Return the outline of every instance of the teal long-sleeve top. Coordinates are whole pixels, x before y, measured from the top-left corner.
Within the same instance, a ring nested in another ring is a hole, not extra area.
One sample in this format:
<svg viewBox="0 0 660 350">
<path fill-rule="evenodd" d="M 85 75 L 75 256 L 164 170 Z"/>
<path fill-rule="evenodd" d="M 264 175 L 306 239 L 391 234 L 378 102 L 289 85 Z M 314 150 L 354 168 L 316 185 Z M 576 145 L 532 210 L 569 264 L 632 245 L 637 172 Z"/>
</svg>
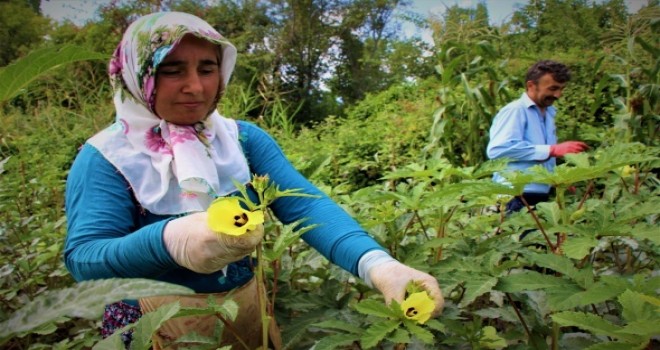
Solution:
<svg viewBox="0 0 660 350">
<path fill-rule="evenodd" d="M 163 239 L 163 231 L 168 221 L 175 217 L 156 215 L 142 209 L 134 198 L 128 183 L 113 165 L 107 161 L 99 151 L 89 144 L 85 144 L 75 159 L 67 179 L 65 201 L 68 230 L 65 245 L 64 257 L 67 268 L 77 281 L 118 277 L 123 278 L 148 278 L 182 285 L 201 293 L 223 292 L 244 284 L 252 278 L 252 270 L 247 259 L 229 264 L 225 274 L 222 270 L 211 274 L 200 274 L 181 267 L 175 262 L 166 249 Z M 385 250 L 370 236 L 344 210 L 301 175 L 286 158 L 277 143 L 263 130 L 250 122 L 238 121 L 239 139 L 252 174 L 266 175 L 283 190 L 299 189 L 318 198 L 298 197 L 282 197 L 273 202 L 270 207 L 279 220 L 286 224 L 305 218 L 305 225 L 318 225 L 302 236 L 303 240 L 335 264 L 357 276 L 359 258 L 371 250 Z"/>
</svg>

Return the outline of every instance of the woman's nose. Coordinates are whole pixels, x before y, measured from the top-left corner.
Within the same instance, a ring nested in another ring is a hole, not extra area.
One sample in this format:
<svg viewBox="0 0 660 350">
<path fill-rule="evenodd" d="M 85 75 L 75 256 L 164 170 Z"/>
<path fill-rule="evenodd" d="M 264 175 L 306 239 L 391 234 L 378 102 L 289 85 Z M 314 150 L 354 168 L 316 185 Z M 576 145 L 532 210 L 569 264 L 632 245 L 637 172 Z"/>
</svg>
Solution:
<svg viewBox="0 0 660 350">
<path fill-rule="evenodd" d="M 198 93 L 202 91 L 203 90 L 203 86 L 202 84 L 200 75 L 196 72 L 192 72 L 187 75 L 183 88 L 183 92 L 186 93 Z"/>
</svg>

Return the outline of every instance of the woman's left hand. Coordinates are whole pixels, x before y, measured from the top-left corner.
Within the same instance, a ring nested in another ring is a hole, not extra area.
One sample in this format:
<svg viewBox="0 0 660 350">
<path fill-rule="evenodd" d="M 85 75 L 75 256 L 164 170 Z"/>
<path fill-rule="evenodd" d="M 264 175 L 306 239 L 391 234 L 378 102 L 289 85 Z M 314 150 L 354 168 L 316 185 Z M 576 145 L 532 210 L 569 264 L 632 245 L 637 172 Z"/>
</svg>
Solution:
<svg viewBox="0 0 660 350">
<path fill-rule="evenodd" d="M 373 284 L 385 297 L 385 301 L 389 304 L 391 300 L 395 300 L 400 303 L 404 300 L 407 284 L 412 281 L 416 282 L 426 290 L 435 303 L 435 308 L 433 312 L 434 317 L 442 313 L 444 302 L 443 296 L 436 278 L 424 272 L 412 268 L 397 261 L 390 261 L 385 263 L 375 266 L 369 270 L 370 278 Z"/>
</svg>

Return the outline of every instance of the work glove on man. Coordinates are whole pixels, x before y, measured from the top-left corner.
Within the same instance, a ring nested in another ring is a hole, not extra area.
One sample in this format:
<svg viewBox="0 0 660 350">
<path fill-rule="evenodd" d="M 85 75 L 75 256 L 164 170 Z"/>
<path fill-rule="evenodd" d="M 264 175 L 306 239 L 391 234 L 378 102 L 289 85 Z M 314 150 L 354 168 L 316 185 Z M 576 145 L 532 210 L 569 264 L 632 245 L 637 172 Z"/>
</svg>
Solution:
<svg viewBox="0 0 660 350">
<path fill-rule="evenodd" d="M 254 230 L 248 231 L 244 234 L 239 236 L 232 236 L 212 231 L 207 224 L 207 212 L 200 212 L 172 220 L 165 227 L 163 237 L 166 248 L 177 264 L 195 272 L 207 274 L 220 270 L 231 262 L 237 261 L 250 254 L 261 241 L 264 233 L 262 225 L 258 225 Z"/>
<path fill-rule="evenodd" d="M 414 269 L 395 260 L 392 260 L 372 267 L 369 271 L 369 277 L 374 286 L 383 294 L 385 301 L 389 304 L 391 300 L 395 300 L 400 303 L 404 300 L 407 286 L 409 282 L 414 281 L 424 288 L 435 303 L 435 308 L 432 315 L 437 316 L 442 312 L 444 305 L 444 299 L 436 279 L 432 276 L 424 272 Z"/>
<path fill-rule="evenodd" d="M 588 149 L 588 145 L 582 142 L 578 141 L 568 141 L 555 145 L 551 145 L 550 150 L 550 157 L 562 157 L 570 153 L 580 153 Z"/>
</svg>

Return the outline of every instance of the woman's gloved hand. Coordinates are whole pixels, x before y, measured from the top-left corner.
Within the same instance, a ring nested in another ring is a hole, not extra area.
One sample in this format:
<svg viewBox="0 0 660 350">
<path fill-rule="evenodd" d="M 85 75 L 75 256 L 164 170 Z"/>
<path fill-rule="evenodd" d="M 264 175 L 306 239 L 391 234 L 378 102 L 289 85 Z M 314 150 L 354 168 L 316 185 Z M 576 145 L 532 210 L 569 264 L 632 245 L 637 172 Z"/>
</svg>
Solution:
<svg viewBox="0 0 660 350">
<path fill-rule="evenodd" d="M 199 212 L 175 219 L 169 222 L 164 229 L 163 238 L 168 251 L 177 264 L 195 272 L 208 274 L 221 269 L 230 263 L 241 259 L 252 252 L 261 241 L 263 236 L 263 225 L 258 225 L 254 230 L 248 231 L 244 234 L 239 236 L 232 236 L 214 232 L 207 226 L 207 212 Z"/>
<path fill-rule="evenodd" d="M 395 300 L 400 303 L 403 301 L 406 291 L 406 287 L 410 281 L 415 281 L 426 290 L 435 303 L 435 308 L 433 312 L 433 316 L 438 316 L 442 311 L 444 304 L 444 299 L 436 279 L 432 276 L 424 272 L 414 269 L 395 260 L 374 266 L 369 271 L 369 276 L 373 285 L 385 296 L 385 301 L 389 304 L 391 300 Z"/>
</svg>

